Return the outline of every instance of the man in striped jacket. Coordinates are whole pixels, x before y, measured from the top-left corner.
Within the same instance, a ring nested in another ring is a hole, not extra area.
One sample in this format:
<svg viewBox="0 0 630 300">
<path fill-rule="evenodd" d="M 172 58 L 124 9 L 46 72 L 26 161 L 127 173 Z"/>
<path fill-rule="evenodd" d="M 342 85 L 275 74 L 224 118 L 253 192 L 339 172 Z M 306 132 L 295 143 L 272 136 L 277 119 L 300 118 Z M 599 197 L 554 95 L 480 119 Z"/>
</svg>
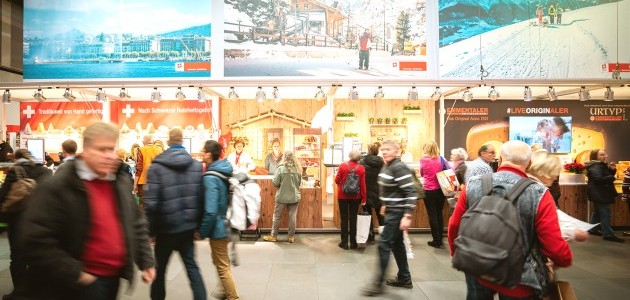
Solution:
<svg viewBox="0 0 630 300">
<path fill-rule="evenodd" d="M 413 212 L 417 198 L 417 188 L 414 181 L 412 172 L 398 157 L 400 148 L 394 141 L 384 141 L 380 148 L 385 164 L 378 177 L 378 181 L 380 192 L 380 199 L 382 203 L 381 214 L 385 216 L 385 222 L 383 231 L 380 237 L 379 248 L 379 271 L 374 282 L 364 288 L 361 293 L 366 296 L 373 296 L 383 293 L 383 283 L 385 279 L 385 274 L 392 251 L 399 270 L 395 279 L 388 279 L 385 283 L 390 286 L 412 289 L 413 285 L 407 261 L 406 249 L 403 240 L 403 232 L 411 226 Z"/>
</svg>

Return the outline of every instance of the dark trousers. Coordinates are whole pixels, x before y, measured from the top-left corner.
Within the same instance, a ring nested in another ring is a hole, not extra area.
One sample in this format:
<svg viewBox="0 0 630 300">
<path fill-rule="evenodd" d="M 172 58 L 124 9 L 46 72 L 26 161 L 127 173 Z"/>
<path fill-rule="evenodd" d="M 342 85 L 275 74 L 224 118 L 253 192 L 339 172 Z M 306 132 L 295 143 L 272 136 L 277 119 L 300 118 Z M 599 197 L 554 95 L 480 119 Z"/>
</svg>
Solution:
<svg viewBox="0 0 630 300">
<path fill-rule="evenodd" d="M 398 268 L 397 278 L 401 281 L 407 281 L 411 280 L 411 276 L 408 264 L 406 250 L 403 239 L 403 233 L 400 229 L 400 222 L 404 214 L 404 209 L 392 209 L 386 210 L 386 214 L 384 220 L 384 228 L 379 240 L 379 273 L 376 279 L 376 284 L 381 286 L 384 281 L 386 272 L 390 258 L 390 252 L 392 252 Z"/>
<path fill-rule="evenodd" d="M 142 208 L 144 208 L 144 189 L 143 191 L 144 184 L 137 184 L 137 191 L 136 195 L 139 199 L 139 201 L 138 205 Z"/>
<path fill-rule="evenodd" d="M 475 277 L 466 274 L 467 294 L 466 300 L 493 300 L 496 292 L 491 289 L 480 284 Z M 535 296 L 520 298 L 511 297 L 499 294 L 499 300 L 535 300 L 540 299 Z"/>
<path fill-rule="evenodd" d="M 593 213 L 592 211 L 590 223 L 600 223 L 599 227 L 602 233 L 603 237 L 613 237 L 614 233 L 611 227 L 611 204 L 607 204 L 595 202 L 593 202 L 595 209 Z"/>
<path fill-rule="evenodd" d="M 369 66 L 369 50 L 360 50 L 359 53 L 359 67 L 367 69 Z"/>
<path fill-rule="evenodd" d="M 95 281 L 89 285 L 85 286 L 79 288 L 77 300 L 113 300 L 117 299 L 117 296 L 120 282 L 120 278 L 117 276 L 113 277 L 97 277 L 96 281 Z"/>
<path fill-rule="evenodd" d="M 444 226 L 443 217 L 443 210 L 445 199 L 445 197 L 440 188 L 436 190 L 426 190 L 424 202 L 427 212 L 433 240 L 434 241 L 442 243 Z"/>
<path fill-rule="evenodd" d="M 556 22 L 557 24 L 561 24 L 562 22 L 562 14 L 558 14 L 556 18 Z"/>
<path fill-rule="evenodd" d="M 554 15 L 550 15 L 550 24 L 554 24 Z"/>
<path fill-rule="evenodd" d="M 13 285 L 14 289 L 14 293 L 18 293 L 18 292 L 23 286 L 27 270 L 27 264 L 23 261 L 22 257 L 22 252 L 18 247 L 17 240 L 21 233 L 19 230 L 18 222 L 19 223 L 21 218 L 21 214 L 12 214 L 7 217 L 8 233 L 8 238 L 10 250 L 10 270 L 11 278 Z"/>
<path fill-rule="evenodd" d="M 361 200 L 340 200 L 339 203 L 341 230 L 341 242 L 347 245 L 348 241 L 348 235 L 351 236 L 349 240 L 351 244 L 356 244 L 356 233 L 358 208 Z"/>
<path fill-rule="evenodd" d="M 375 213 L 376 217 L 379 226 L 382 226 L 384 223 L 383 217 L 380 213 L 381 206 L 381 202 L 377 199 L 368 199 L 368 200 L 365 205 L 365 208 L 368 214 L 373 215 L 373 210 Z M 370 231 L 368 240 L 374 240 L 373 222 L 370 222 Z"/>
<path fill-rule="evenodd" d="M 181 233 L 157 235 L 155 246 L 156 272 L 156 277 L 151 286 L 151 299 L 164 299 L 166 294 L 165 289 L 165 278 L 167 266 L 172 252 L 175 251 L 179 252 L 181 258 L 186 268 L 187 274 L 193 294 L 195 300 L 207 299 L 204 283 L 198 267 L 195 261 L 194 231 L 187 231 Z"/>
</svg>

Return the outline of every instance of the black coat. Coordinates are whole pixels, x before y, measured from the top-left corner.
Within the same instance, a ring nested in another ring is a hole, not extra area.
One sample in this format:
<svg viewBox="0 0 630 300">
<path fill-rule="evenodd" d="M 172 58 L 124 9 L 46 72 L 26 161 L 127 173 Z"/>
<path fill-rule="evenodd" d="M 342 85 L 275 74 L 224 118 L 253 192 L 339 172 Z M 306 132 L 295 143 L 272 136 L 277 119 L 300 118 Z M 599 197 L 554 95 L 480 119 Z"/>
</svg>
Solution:
<svg viewBox="0 0 630 300">
<path fill-rule="evenodd" d="M 37 186 L 23 215 L 22 235 L 19 242 L 24 250 L 24 259 L 30 266 L 26 289 L 29 293 L 25 299 L 74 299 L 77 288 L 77 281 L 82 270 L 82 259 L 90 228 L 90 210 L 85 185 L 77 174 L 76 163 L 81 158 L 70 161 L 52 177 Z M 155 266 L 150 246 L 147 223 L 143 213 L 137 205 L 132 193 L 132 180 L 120 168 L 116 175 L 114 194 L 117 198 L 118 212 L 127 252 L 127 263 L 121 272 L 121 277 L 131 281 L 133 277 L 133 262 L 142 270 Z"/>
<path fill-rule="evenodd" d="M 615 170 L 610 169 L 606 163 L 599 161 L 590 161 L 586 163 L 588 183 L 587 184 L 587 190 L 588 200 L 590 201 L 607 204 L 608 203 L 613 203 L 617 195 L 617 192 L 614 186 L 615 176 Z"/>
<path fill-rule="evenodd" d="M 370 204 L 374 205 L 378 204 L 379 198 L 379 186 L 377 180 L 384 163 L 383 158 L 378 156 L 372 155 L 367 155 L 361 159 L 360 164 L 364 166 L 365 170 L 365 178 L 366 186 L 367 200 Z"/>
<path fill-rule="evenodd" d="M 49 176 L 52 175 L 51 170 L 45 167 L 40 163 L 36 163 L 29 161 L 25 159 L 20 159 L 13 165 L 22 167 L 29 178 L 33 179 L 39 184 Z M 5 200 L 5 199 L 9 192 L 13 183 L 17 181 L 17 176 L 15 171 L 13 167 L 11 167 L 8 172 L 4 182 L 0 191 L 0 206 Z"/>
</svg>

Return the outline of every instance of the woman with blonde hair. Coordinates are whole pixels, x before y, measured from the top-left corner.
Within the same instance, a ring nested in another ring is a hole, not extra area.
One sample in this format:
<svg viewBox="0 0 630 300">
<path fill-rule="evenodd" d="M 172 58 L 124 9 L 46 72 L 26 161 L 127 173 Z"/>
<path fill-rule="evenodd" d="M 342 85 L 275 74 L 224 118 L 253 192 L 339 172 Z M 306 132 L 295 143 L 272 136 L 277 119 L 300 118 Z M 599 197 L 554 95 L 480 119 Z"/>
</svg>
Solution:
<svg viewBox="0 0 630 300">
<path fill-rule="evenodd" d="M 442 243 L 444 225 L 442 212 L 444 207 L 445 197 L 438 182 L 436 174 L 449 168 L 444 158 L 440 156 L 438 145 L 433 141 L 425 143 L 422 148 L 424 155 L 420 161 L 420 174 L 424 180 L 424 185 L 425 195 L 424 202 L 427 212 L 433 240 L 428 242 L 429 247 L 442 248 L 443 242 Z"/>
<path fill-rule="evenodd" d="M 295 234 L 297 211 L 301 196 L 300 192 L 301 176 L 301 168 L 292 151 L 286 151 L 275 173 L 273 180 L 273 185 L 277 188 L 275 200 L 272 229 L 271 234 L 263 237 L 264 241 L 276 242 L 281 220 L 283 210 L 287 207 L 288 213 L 288 242 L 292 244 L 295 240 L 294 234 Z"/>
</svg>

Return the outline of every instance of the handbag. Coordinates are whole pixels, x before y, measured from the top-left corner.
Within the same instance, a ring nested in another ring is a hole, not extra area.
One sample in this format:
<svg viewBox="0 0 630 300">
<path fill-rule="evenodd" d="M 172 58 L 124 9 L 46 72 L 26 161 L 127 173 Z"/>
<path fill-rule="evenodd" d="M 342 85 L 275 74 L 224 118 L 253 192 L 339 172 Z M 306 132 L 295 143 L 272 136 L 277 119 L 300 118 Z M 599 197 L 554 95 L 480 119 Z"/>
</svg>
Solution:
<svg viewBox="0 0 630 300">
<path fill-rule="evenodd" d="M 364 206 L 358 211 L 357 219 L 356 242 L 360 244 L 366 243 L 369 236 L 369 233 L 371 221 L 371 215 L 366 211 Z"/>
<path fill-rule="evenodd" d="M 449 169 L 436 173 L 437 180 L 444 195 L 448 198 L 452 198 L 455 196 L 455 192 L 459 189 L 459 183 L 455 174 L 452 169 Z"/>
</svg>

